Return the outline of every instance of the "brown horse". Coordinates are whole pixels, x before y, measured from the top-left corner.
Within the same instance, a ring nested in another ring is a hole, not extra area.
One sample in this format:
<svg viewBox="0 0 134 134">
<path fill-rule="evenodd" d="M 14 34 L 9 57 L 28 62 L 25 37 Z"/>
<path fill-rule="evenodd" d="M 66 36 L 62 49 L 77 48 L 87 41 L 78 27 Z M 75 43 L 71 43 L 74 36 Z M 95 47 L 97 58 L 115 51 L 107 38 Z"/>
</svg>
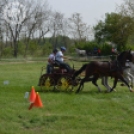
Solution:
<svg viewBox="0 0 134 134">
<path fill-rule="evenodd" d="M 100 87 L 98 86 L 96 82 L 97 82 L 98 78 L 104 76 L 109 76 L 114 78 L 114 84 L 110 91 L 111 92 L 113 91 L 117 84 L 118 79 L 119 79 L 125 83 L 128 87 L 131 92 L 133 91 L 125 79 L 124 80 L 123 74 L 123 70 L 127 68 L 129 68 L 125 66 L 125 62 L 128 60 L 134 63 L 134 54 L 132 54 L 130 50 L 128 51 L 124 51 L 120 54 L 117 56 L 117 60 L 113 61 L 91 61 L 90 63 L 86 64 L 83 65 L 79 70 L 74 73 L 72 79 L 76 79 L 74 78 L 79 75 L 81 72 L 85 71 L 85 77 L 81 80 L 80 85 L 76 92 L 77 94 L 81 89 L 81 88 L 84 84 L 84 82 L 88 81 L 92 81 L 92 82 L 96 87 L 97 85 L 98 90 L 101 91 Z"/>
</svg>

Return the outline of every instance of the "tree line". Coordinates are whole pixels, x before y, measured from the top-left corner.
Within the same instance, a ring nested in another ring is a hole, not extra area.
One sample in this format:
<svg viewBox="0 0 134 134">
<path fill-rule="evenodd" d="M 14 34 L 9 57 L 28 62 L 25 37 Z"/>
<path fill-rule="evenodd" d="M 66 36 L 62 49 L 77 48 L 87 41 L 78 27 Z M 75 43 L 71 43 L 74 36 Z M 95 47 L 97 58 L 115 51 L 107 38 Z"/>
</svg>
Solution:
<svg viewBox="0 0 134 134">
<path fill-rule="evenodd" d="M 118 11 L 111 13 L 106 13 L 104 20 L 98 21 L 96 25 L 92 27 L 85 23 L 80 13 L 73 13 L 69 18 L 65 18 L 64 14 L 60 12 L 53 11 L 50 7 L 48 1 L 36 2 L 35 0 L 31 1 L 23 0 L 18 0 L 17 6 L 17 10 L 18 10 L 17 14 L 11 14 L 5 11 L 10 11 L 9 7 L 11 7 L 11 0 L 0 0 L 0 57 L 7 55 L 11 55 L 15 57 L 19 55 L 23 55 L 25 57 L 30 54 L 31 55 L 43 55 L 47 54 L 52 51 L 53 48 L 62 46 L 63 45 L 67 47 L 68 52 L 73 53 L 75 47 L 83 49 L 91 50 L 95 47 L 101 48 L 104 54 L 110 53 L 111 45 L 108 44 L 113 44 L 120 51 L 130 48 L 134 48 L 133 44 L 134 40 L 133 41 L 134 33 L 134 2 L 129 0 L 124 0 L 123 4 L 117 7 Z M 18 22 L 20 23 L 13 23 L 13 21 Z M 14 15 L 15 19 L 12 17 Z"/>
</svg>

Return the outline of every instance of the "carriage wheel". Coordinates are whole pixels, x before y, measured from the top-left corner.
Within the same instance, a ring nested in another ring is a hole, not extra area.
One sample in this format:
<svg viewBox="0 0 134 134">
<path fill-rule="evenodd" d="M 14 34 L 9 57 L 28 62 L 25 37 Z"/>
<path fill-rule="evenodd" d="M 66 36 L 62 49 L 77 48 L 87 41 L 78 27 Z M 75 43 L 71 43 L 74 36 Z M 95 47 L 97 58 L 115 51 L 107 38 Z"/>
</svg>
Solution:
<svg viewBox="0 0 134 134">
<path fill-rule="evenodd" d="M 65 76 L 61 77 L 57 82 L 57 87 L 56 85 L 57 90 L 63 91 L 67 91 L 70 85 L 70 78 L 69 78 Z"/>
<path fill-rule="evenodd" d="M 55 86 L 55 80 L 52 78 L 48 76 L 47 76 L 43 78 L 42 82 L 42 86 L 43 90 L 48 90 L 46 91 L 54 90 Z"/>
</svg>

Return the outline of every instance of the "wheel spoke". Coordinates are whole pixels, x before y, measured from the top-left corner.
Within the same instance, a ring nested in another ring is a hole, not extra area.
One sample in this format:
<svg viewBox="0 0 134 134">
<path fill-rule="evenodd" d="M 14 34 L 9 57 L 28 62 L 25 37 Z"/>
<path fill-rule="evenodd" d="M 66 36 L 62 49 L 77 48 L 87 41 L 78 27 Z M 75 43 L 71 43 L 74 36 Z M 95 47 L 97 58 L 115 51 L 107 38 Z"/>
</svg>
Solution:
<svg viewBox="0 0 134 134">
<path fill-rule="evenodd" d="M 47 74 L 43 76 L 41 80 L 41 85 L 40 85 L 43 91 L 44 90 L 49 91 L 54 89 L 55 87 L 55 81 L 52 77 L 51 79 L 51 76 L 50 76 Z"/>
<path fill-rule="evenodd" d="M 58 80 L 56 88 L 61 91 L 66 91 L 69 87 L 69 82 L 67 78 L 68 77 L 63 77 L 65 76 L 62 77 Z"/>
</svg>

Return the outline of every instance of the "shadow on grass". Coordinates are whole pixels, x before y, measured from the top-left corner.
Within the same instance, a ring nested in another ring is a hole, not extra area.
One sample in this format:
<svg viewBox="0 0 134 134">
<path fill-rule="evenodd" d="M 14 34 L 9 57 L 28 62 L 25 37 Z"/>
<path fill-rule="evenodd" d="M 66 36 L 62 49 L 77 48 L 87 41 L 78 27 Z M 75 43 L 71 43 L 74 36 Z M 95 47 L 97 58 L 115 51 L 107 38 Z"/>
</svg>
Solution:
<svg viewBox="0 0 134 134">
<path fill-rule="evenodd" d="M 78 93 L 77 94 L 75 89 L 75 91 L 67 91 L 53 90 L 46 90 L 38 89 L 37 92 L 46 93 L 53 93 L 60 94 L 58 93 L 69 94 L 74 94 L 78 95 L 85 94 L 91 94 L 89 95 L 94 94 L 109 94 L 112 92 L 102 91 L 100 92 L 96 90 L 88 90 L 90 91 L 85 90 L 87 91 L 83 90 Z"/>
</svg>

